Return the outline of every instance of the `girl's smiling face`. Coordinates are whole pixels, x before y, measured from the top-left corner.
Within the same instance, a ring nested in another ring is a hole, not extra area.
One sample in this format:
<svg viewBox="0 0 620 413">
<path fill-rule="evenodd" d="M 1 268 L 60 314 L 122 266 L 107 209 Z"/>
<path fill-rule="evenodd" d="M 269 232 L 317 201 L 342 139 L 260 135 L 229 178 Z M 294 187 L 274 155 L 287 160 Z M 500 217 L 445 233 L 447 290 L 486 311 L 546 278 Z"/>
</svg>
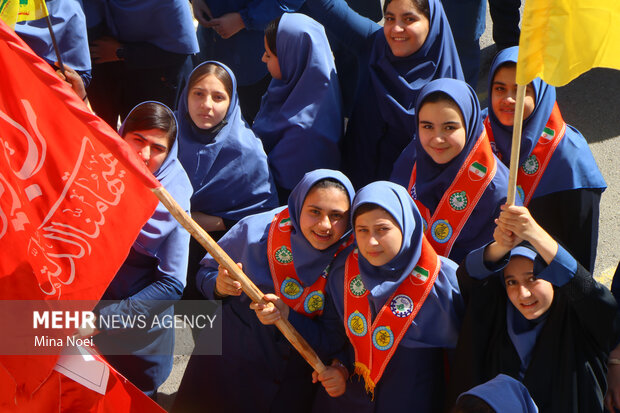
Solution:
<svg viewBox="0 0 620 413">
<path fill-rule="evenodd" d="M 517 85 L 516 80 L 516 67 L 510 66 L 501 66 L 495 73 L 491 87 L 491 106 L 495 115 L 502 125 L 507 126 L 513 126 L 516 100 Z M 527 119 L 531 114 L 535 107 L 535 92 L 531 83 L 526 88 L 526 95 L 524 101 L 524 107 L 523 120 Z"/>
<path fill-rule="evenodd" d="M 525 257 L 520 256 L 516 256 L 511 258 L 504 270 L 504 280 L 508 297 L 513 305 L 526 319 L 531 320 L 537 319 L 548 311 L 553 301 L 554 293 L 552 284 L 545 280 L 536 278 L 533 271 L 533 261 Z"/>
<path fill-rule="evenodd" d="M 460 110 L 456 103 L 446 100 L 442 100 L 437 102 L 430 102 L 424 103 L 420 109 L 418 116 L 419 137 L 421 145 L 426 152 L 433 160 L 436 164 L 445 164 L 449 162 L 462 152 L 466 142 L 466 135 L 465 124 Z"/>
<path fill-rule="evenodd" d="M 393 0 L 387 5 L 384 17 L 384 32 L 386 40 L 393 54 L 398 57 L 404 57 L 409 56 L 418 51 L 425 42 L 429 32 L 429 19 L 415 7 L 411 0 Z"/>
<path fill-rule="evenodd" d="M 354 227 L 355 231 L 355 236 L 359 251 L 366 260 L 373 266 L 380 266 L 388 263 L 398 254 L 402 245 L 402 232 L 396 220 L 384 208 L 378 207 L 369 211 L 359 214 L 355 219 Z"/>
<path fill-rule="evenodd" d="M 341 239 L 346 231 L 349 217 L 350 202 L 346 193 L 340 189 L 333 187 L 321 187 L 311 189 L 308 193 L 303 203 L 300 215 L 299 224 L 302 233 L 308 242 L 317 250 L 325 250 Z"/>
</svg>

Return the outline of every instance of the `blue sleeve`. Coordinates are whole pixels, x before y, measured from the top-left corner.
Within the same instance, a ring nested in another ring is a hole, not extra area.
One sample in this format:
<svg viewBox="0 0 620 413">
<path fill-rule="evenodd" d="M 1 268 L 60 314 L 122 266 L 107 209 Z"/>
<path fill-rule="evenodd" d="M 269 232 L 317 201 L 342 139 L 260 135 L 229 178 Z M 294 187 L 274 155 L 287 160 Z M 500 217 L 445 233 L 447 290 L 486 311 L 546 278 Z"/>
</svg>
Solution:
<svg viewBox="0 0 620 413">
<path fill-rule="evenodd" d="M 203 260 L 200 268 L 196 276 L 196 283 L 198 289 L 203 295 L 205 297 L 210 300 L 220 299 L 216 298 L 214 293 L 218 271 L 217 268 L 217 262 L 215 262 L 215 268 L 213 268 L 213 259 L 211 262 Z"/>
<path fill-rule="evenodd" d="M 536 275 L 539 278 L 547 281 L 556 286 L 561 287 L 568 283 L 575 275 L 577 268 L 577 262 L 568 251 L 565 250 L 562 246 L 558 244 L 558 250 L 552 262 Z"/>
<path fill-rule="evenodd" d="M 254 0 L 247 3 L 246 7 L 238 11 L 245 25 L 248 30 L 254 30 L 263 31 L 267 24 L 279 16 L 283 13 L 280 3 L 276 0 Z"/>
<path fill-rule="evenodd" d="M 508 254 L 501 260 L 496 263 L 492 263 L 484 261 L 484 251 L 488 244 L 470 252 L 466 257 L 464 262 L 466 271 L 470 277 L 479 280 L 484 279 L 497 272 L 502 270 L 508 263 Z"/>
<path fill-rule="evenodd" d="M 352 52 L 358 55 L 362 53 L 374 33 L 382 28 L 381 26 L 369 19 L 358 14 L 349 7 L 345 0 L 306 0 L 304 6 L 301 11 L 319 22 Z"/>
</svg>

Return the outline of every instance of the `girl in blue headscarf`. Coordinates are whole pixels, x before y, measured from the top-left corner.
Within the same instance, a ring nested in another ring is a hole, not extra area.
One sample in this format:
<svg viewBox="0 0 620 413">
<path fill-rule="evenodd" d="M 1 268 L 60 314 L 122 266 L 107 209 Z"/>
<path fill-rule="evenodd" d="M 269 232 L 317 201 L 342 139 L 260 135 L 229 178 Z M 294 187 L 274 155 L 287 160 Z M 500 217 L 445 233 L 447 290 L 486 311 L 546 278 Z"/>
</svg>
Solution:
<svg viewBox="0 0 620 413">
<path fill-rule="evenodd" d="M 305 173 L 318 168 L 338 168 L 340 164 L 339 144 L 343 130 L 342 100 L 332 53 L 323 27 L 309 17 L 299 14 L 284 14 L 280 19 L 273 22 L 266 28 L 264 61 L 273 78 L 262 100 L 260 109 L 254 121 L 252 128 L 264 145 L 279 193 L 280 202 L 284 203 L 293 187 L 298 183 Z"/>
<path fill-rule="evenodd" d="M 307 0 L 301 10 L 321 23 L 358 56 L 360 71 L 354 109 L 348 123 L 343 145 L 343 170 L 351 179 L 356 188 L 378 179 L 388 179 L 397 158 L 414 136 L 415 128 L 415 102 L 421 88 L 432 79 L 445 78 L 463 79 L 463 74 L 448 22 L 439 0 L 389 0 L 384 2 L 384 13 L 385 23 L 383 27 L 353 12 L 343 0 Z"/>
<path fill-rule="evenodd" d="M 96 310 L 100 316 L 110 319 L 112 315 L 132 317 L 170 316 L 174 313 L 169 301 L 180 299 L 186 280 L 189 234 L 174 218 L 160 202 L 153 215 L 144 226 L 133 245 L 125 262 L 104 293 L 102 300 L 121 300 L 116 302 L 103 302 Z M 121 128 L 119 133 L 138 154 L 157 178 L 184 210 L 189 211 L 189 202 L 192 191 L 190 182 L 177 157 L 178 142 L 176 121 L 171 110 L 158 102 L 145 102 L 133 109 Z M 146 394 L 152 396 L 168 376 L 172 368 L 174 341 L 174 329 L 160 327 L 143 330 L 105 330 L 95 337 L 95 343 L 113 366 Z M 106 354 L 132 354 L 136 355 L 110 355 Z"/>
<path fill-rule="evenodd" d="M 416 103 L 417 122 L 416 138 L 405 150 L 395 165 L 392 180 L 407 187 L 415 200 L 425 221 L 425 233 L 438 254 L 448 257 L 459 263 L 468 252 L 489 242 L 494 230 L 493 219 L 499 215 L 501 205 L 505 203 L 507 194 L 508 170 L 492 152 L 481 118 L 479 102 L 473 89 L 463 81 L 451 79 L 439 79 L 429 83 L 421 90 Z"/>
<path fill-rule="evenodd" d="M 193 218 L 217 240 L 231 227 L 243 217 L 273 209 L 279 205 L 276 191 L 262 144 L 246 123 L 241 114 L 234 75 L 227 67 L 217 62 L 208 61 L 195 68 L 189 78 L 187 87 L 183 91 L 176 114 L 179 121 L 179 159 L 189 176 L 194 190 L 191 201 Z M 189 287 L 184 295 L 190 298 L 195 290 L 193 279 L 199 268 L 199 263 L 206 251 L 196 242 L 192 240 L 190 250 Z"/>
<path fill-rule="evenodd" d="M 152 0 L 82 0 L 87 21 L 90 49 L 93 65 L 93 80 L 88 91 L 91 103 L 96 113 L 115 129 L 119 115 L 122 120 L 138 102 L 148 100 L 158 100 L 172 108 L 176 99 L 180 72 L 191 55 L 198 52 L 198 45 L 189 4 L 183 0 L 156 1 Z"/>
<path fill-rule="evenodd" d="M 340 329 L 344 326 L 351 345 L 348 352 L 342 353 L 340 360 L 351 374 L 358 373 L 364 380 L 347 380 L 345 394 L 334 399 L 321 390 L 317 397 L 314 410 L 324 412 L 384 412 L 407 406 L 416 411 L 427 412 L 441 411 L 443 404 L 444 380 L 444 349 L 455 347 L 460 323 L 459 319 L 461 300 L 455 276 L 456 264 L 436 254 L 423 234 L 422 219 L 413 201 L 404 188 L 391 182 L 379 181 L 360 189 L 353 200 L 352 219 L 357 249 L 350 248 L 339 255 L 334 264 L 328 288 Z M 317 338 L 325 335 L 333 337 L 334 333 L 324 330 L 314 331 L 307 329 L 304 335 L 318 349 Z M 281 303 L 276 302 L 276 306 L 281 309 Z M 317 376 L 324 383 L 323 377 Z"/>
<path fill-rule="evenodd" d="M 527 88 L 524 110 L 524 119 L 517 181 L 518 189 L 523 201 L 537 221 L 551 234 L 559 240 L 586 269 L 593 272 L 597 249 L 599 208 L 601 193 L 605 190 L 606 185 L 585 139 L 577 129 L 565 123 L 556 102 L 555 88 L 536 78 Z M 516 66 L 518 47 L 511 47 L 500 52 L 494 59 L 489 74 L 489 92 L 491 103 L 485 123 L 486 130 L 501 161 L 509 167 L 516 88 Z"/>
<path fill-rule="evenodd" d="M 86 32 L 86 19 L 79 0 L 47 0 L 46 4 L 53 31 L 57 41 L 60 54 L 64 64 L 75 70 L 80 76 L 85 86 L 88 87 L 91 79 L 91 65 Z M 35 53 L 52 65 L 58 60 L 53 45 L 46 18 L 18 22 L 15 26 L 15 32 L 32 48 Z"/>
<path fill-rule="evenodd" d="M 306 174 L 293 190 L 289 198 L 288 206 L 243 218 L 218 243 L 264 293 L 276 293 L 292 307 L 299 318 L 314 317 L 321 315 L 326 299 L 326 285 L 332 261 L 350 235 L 348 216 L 350 205 L 354 192 L 349 180 L 340 172 L 329 170 L 316 170 Z M 197 276 L 197 285 L 206 298 L 222 300 L 224 320 L 221 356 L 192 356 L 188 365 L 175 402 L 174 411 L 184 412 L 203 411 L 206 407 L 215 411 L 240 412 L 263 412 L 306 411 L 310 406 L 315 389 L 312 384 L 311 369 L 301 357 L 275 328 L 262 326 L 249 306 L 251 302 L 247 296 L 241 294 L 240 285 L 208 254 Z M 206 329 L 197 344 L 209 337 Z"/>
<path fill-rule="evenodd" d="M 557 413 L 602 412 L 609 352 L 618 341 L 617 304 L 608 288 L 592 279 L 592 275 L 585 269 L 533 219 L 526 207 L 513 205 L 504 207 L 498 219 L 493 242 L 471 252 L 458 269 L 457 276 L 466 307 L 455 356 L 447 400 L 451 402 L 463 391 L 491 379 L 500 373 L 507 374 L 523 383 L 542 412 Z"/>
</svg>

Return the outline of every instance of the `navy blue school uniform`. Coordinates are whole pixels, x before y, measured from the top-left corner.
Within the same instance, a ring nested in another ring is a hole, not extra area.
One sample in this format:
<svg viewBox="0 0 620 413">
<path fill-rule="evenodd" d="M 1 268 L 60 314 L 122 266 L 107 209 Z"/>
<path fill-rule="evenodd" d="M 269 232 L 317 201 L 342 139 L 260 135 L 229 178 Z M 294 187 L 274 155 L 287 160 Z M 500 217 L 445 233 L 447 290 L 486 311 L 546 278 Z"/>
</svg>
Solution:
<svg viewBox="0 0 620 413">
<path fill-rule="evenodd" d="M 405 333 L 374 390 L 374 400 L 365 390 L 364 380 L 358 377 L 349 377 L 345 394 L 336 398 L 330 397 L 321 386 L 317 394 L 313 412 L 384 412 L 409 406 L 417 412 L 442 412 L 445 390 L 445 350 L 456 347 L 462 309 L 462 302 L 456 279 L 456 264 L 447 258 L 439 257 L 440 265 L 438 275 L 421 309 Z M 397 256 L 381 267 L 374 267 L 359 254 L 359 268 L 364 289 L 369 291 L 368 300 L 374 318 L 384 305 L 391 306 L 388 301 L 400 285 L 410 275 L 420 256 L 423 233 L 421 217 L 413 201 L 404 188 L 394 183 L 379 181 L 362 188 L 356 195 L 352 208 L 351 217 L 359 206 L 369 203 L 376 204 L 384 208 L 396 219 L 403 232 L 403 243 Z M 330 273 L 328 295 L 333 302 L 318 323 L 313 323 L 290 312 L 289 319 L 296 327 L 300 326 L 305 337 L 322 357 L 337 357 L 352 373 L 355 356 L 351 344 L 344 351 L 339 348 L 340 342 L 333 326 L 340 326 L 340 337 L 344 336 L 343 325 L 347 325 L 344 304 L 345 294 L 354 294 L 352 287 L 344 285 L 345 262 L 354 247 L 350 247 L 337 257 Z"/>
<path fill-rule="evenodd" d="M 123 119 L 134 106 L 140 102 L 148 100 L 157 100 L 170 107 L 174 107 L 181 70 L 191 55 L 198 52 L 198 45 L 189 4 L 183 0 L 152 1 L 83 0 L 83 4 L 91 43 L 108 35 L 123 44 L 116 52 L 119 61 L 93 64 L 93 79 L 88 91 L 90 103 L 97 114 L 115 129 L 119 115 Z"/>
<path fill-rule="evenodd" d="M 389 178 L 394 162 L 414 136 L 415 102 L 420 89 L 430 80 L 447 77 L 464 80 L 461 67 L 449 24 L 439 0 L 429 0 L 430 12 L 429 33 L 425 42 L 417 52 L 405 57 L 395 57 L 387 43 L 382 27 L 369 19 L 362 17 L 350 9 L 344 0 L 309 0 L 301 10 L 319 21 L 358 57 L 360 71 L 353 111 L 348 123 L 342 148 L 343 170 L 351 179 L 356 188 L 376 180 Z"/>
<path fill-rule="evenodd" d="M 444 164 L 437 164 L 424 149 L 417 138 L 408 145 L 395 164 L 391 180 L 408 188 L 414 165 L 416 165 L 416 180 L 411 189 L 411 196 L 424 205 L 432 216 L 461 169 L 471 167 L 464 164 L 476 146 L 484 130 L 479 103 L 474 90 L 463 81 L 452 79 L 438 79 L 430 82 L 420 91 L 416 105 L 416 113 L 420 110 L 424 99 L 432 93 L 441 92 L 448 94 L 457 104 L 463 117 L 466 139 L 464 147 L 456 157 Z M 487 164 L 487 174 L 494 174 L 460 232 L 451 232 L 450 237 L 458 236 L 446 256 L 456 262 L 461 262 L 469 252 L 491 241 L 495 227 L 493 220 L 499 216 L 500 206 L 506 202 L 509 170 L 496 156 L 492 155 L 495 162 L 495 171 Z M 469 202 L 475 202 L 474 191 L 467 194 Z M 435 237 L 431 222 L 426 224 L 431 226 L 430 236 Z M 419 136 L 419 126 L 416 119 L 415 132 Z M 479 145 L 490 145 L 486 138 Z M 457 227 L 452 221 L 452 228 Z"/>
<path fill-rule="evenodd" d="M 88 41 L 86 33 L 86 19 L 79 0 L 48 0 L 46 4 L 54 33 L 63 63 L 76 71 L 81 77 L 86 88 L 89 84 L 91 79 L 91 65 Z M 31 48 L 38 55 L 51 64 L 59 60 L 54 49 L 46 18 L 19 22 L 15 25 L 15 31 Z"/>
<path fill-rule="evenodd" d="M 276 41 L 277 55 L 282 77 L 272 80 L 266 93 L 262 99 L 261 106 L 252 126 L 253 130 L 262 141 L 278 190 L 283 193 L 291 190 L 307 172 L 320 168 L 338 169 L 340 165 L 340 143 L 344 125 L 341 94 L 332 53 L 323 27 L 308 16 L 295 13 L 287 13 L 282 16 L 278 26 Z M 280 202 L 284 203 L 285 197 L 280 196 Z"/>
<path fill-rule="evenodd" d="M 525 203 L 534 219 L 551 235 L 564 245 L 574 258 L 582 264 L 588 271 L 593 272 L 598 239 L 598 227 L 600 196 L 607 186 L 585 139 L 579 131 L 567 124 L 565 134 L 557 146 L 535 190 L 529 203 Z M 556 89 L 537 77 L 532 83 L 535 93 L 535 108 L 528 118 L 524 119 L 519 164 L 523 168 L 539 140 L 556 104 Z M 509 167 L 512 137 L 512 127 L 502 125 L 491 108 L 488 112 L 488 118 L 495 142 L 496 152 L 502 161 Z M 489 95 L 491 95 L 493 78 L 500 66 L 507 62 L 517 63 L 518 47 L 512 47 L 502 51 L 495 57 L 489 72 Z"/>
<path fill-rule="evenodd" d="M 503 373 L 521 381 L 527 388 L 541 412 L 602 412 L 606 386 L 607 358 L 618 337 L 617 306 L 610 291 L 594 279 L 560 244 L 552 262 L 548 265 L 538 257 L 533 249 L 520 246 L 512 250 L 511 255 L 521 255 L 533 260 L 535 277 L 553 284 L 554 294 L 550 309 L 536 320 L 527 320 L 513 305 L 507 296 L 502 273 L 508 262 L 509 255 L 497 263 L 484 262 L 484 247 L 470 253 L 457 273 L 460 287 L 466 302 L 466 311 L 455 356 L 448 398 L 450 402 L 463 391 Z"/>
<path fill-rule="evenodd" d="M 226 66 L 218 62 L 208 61 L 200 65 L 211 63 L 219 65 L 226 70 L 232 81 L 232 94 L 227 112 L 221 123 L 207 130 L 200 129 L 193 123 L 188 110 L 188 100 L 189 92 L 186 85 L 182 93 L 176 113 L 179 127 L 179 158 L 191 181 L 194 192 L 191 199 L 192 210 L 222 218 L 227 229 L 246 216 L 270 210 L 279 206 L 276 188 L 268 164 L 268 160 L 261 142 L 255 135 L 243 118 L 239 104 L 236 79 L 232 71 Z M 195 285 L 195 276 L 199 268 L 199 263 L 207 251 L 193 238 L 190 243 L 190 257 L 188 271 L 188 285 L 184 293 L 184 298 L 200 299 L 201 295 L 197 291 Z M 218 231 L 209 234 L 217 241 L 226 231 Z"/>
<path fill-rule="evenodd" d="M 249 309 L 250 299 L 243 293 L 240 297 L 227 297 L 222 299 L 223 338 L 222 336 L 222 356 L 204 356 L 192 355 L 180 386 L 173 410 L 180 412 L 196 412 L 206 410 L 233 412 L 266 412 L 309 411 L 316 387 L 311 382 L 312 369 L 274 326 L 263 326 L 253 310 Z M 242 263 L 244 271 L 263 293 L 281 292 L 280 286 L 274 287 L 267 251 L 270 226 L 274 218 L 283 208 L 278 209 L 247 217 L 238 222 L 218 243 L 234 261 Z M 288 206 L 291 220 L 291 249 L 294 267 L 302 286 L 312 286 L 333 258 L 341 243 L 351 234 L 348 230 L 336 244 L 322 251 L 316 250 L 304 237 L 299 226 L 301 208 L 307 194 L 315 183 L 325 178 L 335 179 L 344 185 L 351 200 L 354 192 L 347 178 L 338 171 L 317 170 L 306 174 L 290 195 Z M 211 256 L 207 255 L 197 276 L 197 285 L 207 299 L 219 299 L 214 292 L 219 265 Z M 207 328 L 198 339 L 197 346 L 201 346 L 201 341 L 211 339 Z"/>
<path fill-rule="evenodd" d="M 144 226 L 133 245 L 126 260 L 102 296 L 102 300 L 120 300 L 116 303 L 100 304 L 96 310 L 100 316 L 110 319 L 112 315 L 120 315 L 124 317 L 143 317 L 147 320 L 156 315 L 160 320 L 164 316 L 174 314 L 169 301 L 180 299 L 185 284 L 189 241 L 190 235 L 160 202 L 153 215 Z M 160 385 L 166 380 L 172 368 L 174 343 L 174 330 L 155 325 L 146 332 L 142 329 L 131 331 L 108 329 L 95 336 L 95 342 L 112 366 L 148 395 L 152 396 Z M 165 161 L 154 174 L 162 184 L 186 212 L 190 209 L 191 184 L 177 157 L 178 140 L 175 136 L 175 141 Z M 106 355 L 111 353 L 132 355 Z M 160 303 L 166 299 L 169 303 Z M 122 136 L 122 127 L 119 132 Z"/>
</svg>

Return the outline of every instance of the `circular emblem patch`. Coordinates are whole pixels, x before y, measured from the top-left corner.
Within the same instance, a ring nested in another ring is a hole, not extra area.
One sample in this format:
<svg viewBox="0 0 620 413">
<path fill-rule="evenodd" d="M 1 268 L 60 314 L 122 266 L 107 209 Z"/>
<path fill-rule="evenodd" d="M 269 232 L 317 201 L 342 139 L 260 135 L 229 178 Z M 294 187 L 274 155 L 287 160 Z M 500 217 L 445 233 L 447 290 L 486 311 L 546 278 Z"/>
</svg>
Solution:
<svg viewBox="0 0 620 413">
<path fill-rule="evenodd" d="M 459 211 L 465 209 L 468 203 L 468 199 L 465 191 L 462 191 L 458 192 L 454 192 L 454 193 L 450 195 L 449 200 L 450 205 L 454 210 Z"/>
<path fill-rule="evenodd" d="M 322 310 L 324 306 L 324 294 L 320 291 L 316 291 L 309 293 L 304 302 L 304 308 L 307 313 L 311 313 Z"/>
<path fill-rule="evenodd" d="M 526 201 L 525 200 L 525 195 L 523 189 L 521 185 L 517 185 L 516 190 L 517 188 L 517 192 L 522 202 Z"/>
<path fill-rule="evenodd" d="M 393 344 L 394 340 L 394 336 L 390 328 L 386 326 L 382 326 L 375 329 L 372 337 L 373 345 L 379 350 L 385 350 L 390 349 Z"/>
<path fill-rule="evenodd" d="M 434 240 L 440 243 L 444 243 L 448 241 L 452 234 L 452 229 L 448 221 L 444 220 L 439 220 L 434 222 L 431 228 L 431 234 Z"/>
<path fill-rule="evenodd" d="M 412 313 L 413 309 L 413 302 L 410 297 L 401 294 L 394 297 L 390 304 L 390 308 L 393 314 L 398 317 L 402 318 L 407 317 Z"/>
<path fill-rule="evenodd" d="M 350 291 L 353 295 L 357 296 L 361 296 L 367 291 L 362 281 L 361 276 L 359 273 L 357 276 L 352 279 L 349 285 Z"/>
<path fill-rule="evenodd" d="M 296 280 L 288 277 L 282 283 L 280 291 L 282 295 L 289 299 L 295 299 L 299 298 L 302 294 L 303 288 L 300 283 Z"/>
<path fill-rule="evenodd" d="M 535 155 L 530 155 L 527 159 L 522 166 L 522 169 L 526 174 L 531 175 L 535 174 L 538 171 L 539 167 L 539 162 Z"/>
<path fill-rule="evenodd" d="M 359 336 L 364 336 L 367 332 L 367 324 L 366 320 L 363 316 L 359 311 L 354 311 L 349 317 L 347 323 L 348 327 L 352 334 Z"/>
<path fill-rule="evenodd" d="M 293 260 L 292 251 L 285 246 L 281 246 L 280 248 L 275 251 L 275 258 L 279 263 L 284 264 L 290 264 Z"/>
</svg>

